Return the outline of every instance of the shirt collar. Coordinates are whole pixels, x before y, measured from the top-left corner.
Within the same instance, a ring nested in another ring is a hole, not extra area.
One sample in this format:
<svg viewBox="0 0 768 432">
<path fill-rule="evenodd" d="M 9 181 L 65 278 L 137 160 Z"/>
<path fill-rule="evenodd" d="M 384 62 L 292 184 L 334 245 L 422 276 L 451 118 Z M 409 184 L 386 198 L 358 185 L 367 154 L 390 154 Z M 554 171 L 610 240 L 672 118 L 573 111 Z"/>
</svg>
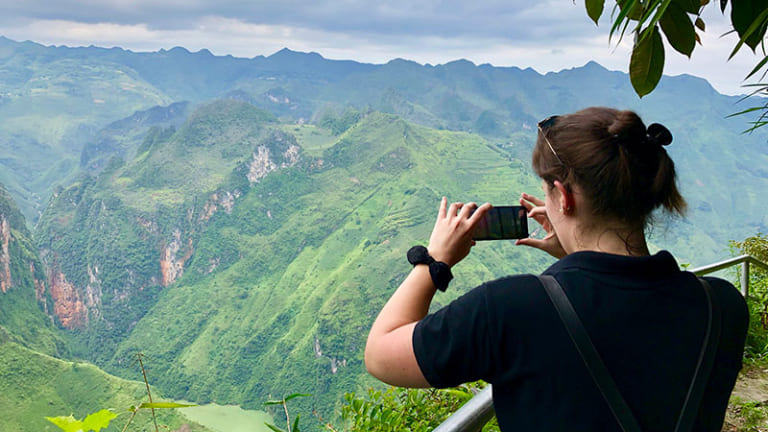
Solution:
<svg viewBox="0 0 768 432">
<path fill-rule="evenodd" d="M 619 274 L 647 279 L 653 279 L 670 276 L 681 271 L 674 257 L 668 251 L 660 251 L 654 255 L 646 256 L 628 256 L 589 251 L 581 251 L 570 254 L 561 259 L 547 269 L 544 273 L 552 275 L 569 270 L 584 270 L 610 274 Z"/>
</svg>

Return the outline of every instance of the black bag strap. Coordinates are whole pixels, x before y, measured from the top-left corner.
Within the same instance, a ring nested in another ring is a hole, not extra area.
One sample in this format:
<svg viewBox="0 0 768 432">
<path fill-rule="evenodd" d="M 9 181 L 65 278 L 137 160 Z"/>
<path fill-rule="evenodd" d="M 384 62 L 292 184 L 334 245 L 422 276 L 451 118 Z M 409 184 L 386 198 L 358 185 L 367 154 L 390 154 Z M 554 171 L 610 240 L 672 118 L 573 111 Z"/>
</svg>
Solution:
<svg viewBox="0 0 768 432">
<path fill-rule="evenodd" d="M 614 381 L 598 353 L 568 298 L 554 277 L 547 275 L 541 275 L 540 279 L 546 291 L 554 305 L 570 336 L 591 375 L 601 392 L 614 416 L 624 432 L 638 432 L 642 431 L 633 414 L 620 393 Z"/>
<path fill-rule="evenodd" d="M 559 284 L 553 276 L 543 275 L 539 278 L 565 326 L 568 333 L 615 418 L 624 432 L 642 432 L 640 426 L 623 397 L 589 337 L 587 332 L 569 300 Z M 679 416 L 675 431 L 684 432 L 692 429 L 714 361 L 720 334 L 720 310 L 711 286 L 703 279 L 699 278 L 706 294 L 709 314 L 708 325 L 702 348 L 690 387 Z"/>
<path fill-rule="evenodd" d="M 721 312 L 719 303 L 712 287 L 704 278 L 698 278 L 704 289 L 707 297 L 709 317 L 707 330 L 704 339 L 704 345 L 701 350 L 696 369 L 675 430 L 682 432 L 692 430 L 708 381 L 714 362 L 719 343 L 721 332 Z"/>
</svg>

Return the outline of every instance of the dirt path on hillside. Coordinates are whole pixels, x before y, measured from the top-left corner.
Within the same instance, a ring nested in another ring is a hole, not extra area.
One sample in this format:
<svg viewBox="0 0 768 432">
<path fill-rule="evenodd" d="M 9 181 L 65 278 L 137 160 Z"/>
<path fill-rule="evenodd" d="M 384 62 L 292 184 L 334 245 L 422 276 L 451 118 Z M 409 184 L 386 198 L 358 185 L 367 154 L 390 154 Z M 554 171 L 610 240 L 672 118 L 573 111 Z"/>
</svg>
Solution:
<svg viewBox="0 0 768 432">
<path fill-rule="evenodd" d="M 727 432 L 747 431 L 762 432 L 768 432 L 768 369 L 762 369 L 745 367 L 738 379 L 732 395 L 732 401 L 739 397 L 741 404 L 753 402 L 758 402 L 757 407 L 752 409 L 745 409 L 736 404 L 729 405 L 722 431 Z M 760 410 L 765 415 L 759 420 L 749 419 L 752 417 L 760 414 Z M 747 426 L 747 423 L 757 423 L 756 426 Z"/>
<path fill-rule="evenodd" d="M 745 368 L 745 370 L 738 379 L 732 395 L 740 397 L 742 400 L 757 401 L 764 401 L 768 402 L 768 369 L 749 369 Z"/>
</svg>

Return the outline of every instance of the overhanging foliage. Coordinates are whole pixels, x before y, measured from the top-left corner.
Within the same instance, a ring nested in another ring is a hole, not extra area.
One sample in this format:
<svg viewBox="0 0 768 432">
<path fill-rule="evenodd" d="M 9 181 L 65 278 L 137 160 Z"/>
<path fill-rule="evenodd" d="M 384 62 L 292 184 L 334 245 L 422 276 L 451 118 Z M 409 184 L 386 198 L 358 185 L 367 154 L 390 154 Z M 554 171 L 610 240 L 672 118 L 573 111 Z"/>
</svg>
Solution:
<svg viewBox="0 0 768 432">
<path fill-rule="evenodd" d="M 635 91 L 641 98 L 654 90 L 662 76 L 665 60 L 665 45 L 661 37 L 662 33 L 669 45 L 676 51 L 690 58 L 699 39 L 699 32 L 704 32 L 707 26 L 701 16 L 703 9 L 710 4 L 710 0 L 616 0 L 611 16 L 613 21 L 609 37 L 621 40 L 628 30 L 635 35 L 629 68 L 630 80 Z M 718 4 L 724 15 L 730 2 L 730 18 L 733 30 L 740 36 L 730 55 L 729 60 L 746 44 L 754 53 L 760 45 L 763 57 L 743 79 L 747 80 L 760 74 L 759 81 L 763 81 L 768 73 L 768 55 L 765 50 L 765 36 L 768 25 L 768 3 L 763 0 L 718 0 Z M 741 111 L 733 115 L 762 112 L 756 120 L 750 121 L 749 132 L 768 123 L 768 102 Z M 597 24 L 605 9 L 605 0 L 585 0 L 586 10 L 590 18 Z M 744 85 L 750 91 L 747 97 L 757 95 L 768 95 L 768 82 L 758 82 Z"/>
</svg>

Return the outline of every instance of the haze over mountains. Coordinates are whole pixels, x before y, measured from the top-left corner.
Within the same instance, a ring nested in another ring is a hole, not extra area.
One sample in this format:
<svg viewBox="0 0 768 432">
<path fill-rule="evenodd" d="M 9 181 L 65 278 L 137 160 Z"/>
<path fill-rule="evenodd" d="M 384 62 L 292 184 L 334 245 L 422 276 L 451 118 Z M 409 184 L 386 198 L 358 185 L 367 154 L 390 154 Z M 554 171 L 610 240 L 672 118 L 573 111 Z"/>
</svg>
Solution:
<svg viewBox="0 0 768 432">
<path fill-rule="evenodd" d="M 668 150 L 677 164 L 681 188 L 691 207 L 688 219 L 660 222 L 653 231 L 653 247 L 669 249 L 683 262 L 699 266 L 729 256 L 728 243 L 767 229 L 768 149 L 765 130 L 746 135 L 747 117 L 726 118 L 743 107 L 736 97 L 719 95 L 703 80 L 689 76 L 665 77 L 655 93 L 638 101 L 625 74 L 609 71 L 595 63 L 543 76 L 530 69 L 500 68 L 460 61 L 432 67 L 398 59 L 382 65 L 327 60 L 318 55 L 283 50 L 268 57 L 241 59 L 175 49 L 151 53 L 135 53 L 118 49 L 47 47 L 0 38 L 0 178 L 28 221 L 27 225 L 8 199 L 1 216 L 9 221 L 3 252 L 10 281 L 0 295 L 0 325 L 13 343 L 60 357 L 85 359 L 118 376 L 136 378 L 129 358 L 138 350 L 150 355 L 157 373 L 153 382 L 168 396 L 200 402 L 214 401 L 256 408 L 272 394 L 313 393 L 305 403 L 329 415 L 342 394 L 370 382 L 362 368 L 362 346 L 373 316 L 409 269 L 404 257 L 409 246 L 427 241 L 439 198 L 514 203 L 521 192 L 540 193 L 540 185 L 530 169 L 530 153 L 539 119 L 596 104 L 636 109 L 647 121 L 664 123 L 676 138 Z M 511 273 L 542 271 L 551 261 L 539 253 L 499 242 L 479 245 L 458 269 L 450 291 L 436 299 L 441 305 L 482 281 Z M 34 316 L 26 327 L 17 320 Z"/>
</svg>

